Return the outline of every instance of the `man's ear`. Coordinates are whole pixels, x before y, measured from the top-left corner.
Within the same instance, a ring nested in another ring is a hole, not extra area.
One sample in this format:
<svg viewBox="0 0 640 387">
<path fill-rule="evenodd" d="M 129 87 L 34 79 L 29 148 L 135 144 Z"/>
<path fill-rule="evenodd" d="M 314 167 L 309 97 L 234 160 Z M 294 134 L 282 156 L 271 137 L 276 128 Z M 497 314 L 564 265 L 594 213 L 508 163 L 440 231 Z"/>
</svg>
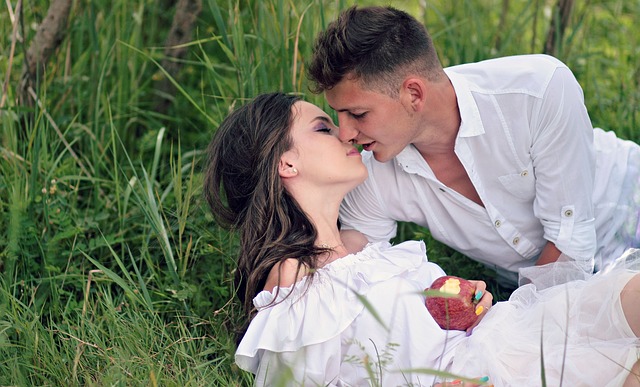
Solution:
<svg viewBox="0 0 640 387">
<path fill-rule="evenodd" d="M 406 108 L 414 112 L 421 110 L 425 102 L 427 90 L 427 85 L 422 79 L 415 77 L 409 77 L 403 82 L 400 94 L 401 101 Z"/>
<path fill-rule="evenodd" d="M 287 178 L 297 176 L 298 172 L 298 171 L 291 162 L 285 153 L 280 159 L 279 163 L 278 170 L 280 177 Z"/>
</svg>

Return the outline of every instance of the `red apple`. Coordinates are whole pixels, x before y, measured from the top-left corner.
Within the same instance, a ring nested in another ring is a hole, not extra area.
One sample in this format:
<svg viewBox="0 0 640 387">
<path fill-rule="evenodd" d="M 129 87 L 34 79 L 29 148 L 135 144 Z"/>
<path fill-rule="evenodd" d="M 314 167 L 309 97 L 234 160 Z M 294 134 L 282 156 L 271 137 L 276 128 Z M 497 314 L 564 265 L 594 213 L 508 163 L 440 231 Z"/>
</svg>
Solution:
<svg viewBox="0 0 640 387">
<path fill-rule="evenodd" d="M 429 288 L 426 289 L 426 306 L 434 319 L 442 329 L 453 330 L 465 330 L 471 326 L 477 319 L 476 310 L 476 303 L 474 302 L 475 290 L 475 285 L 471 282 L 465 279 L 453 276 L 444 276 L 436 279 Z"/>
</svg>

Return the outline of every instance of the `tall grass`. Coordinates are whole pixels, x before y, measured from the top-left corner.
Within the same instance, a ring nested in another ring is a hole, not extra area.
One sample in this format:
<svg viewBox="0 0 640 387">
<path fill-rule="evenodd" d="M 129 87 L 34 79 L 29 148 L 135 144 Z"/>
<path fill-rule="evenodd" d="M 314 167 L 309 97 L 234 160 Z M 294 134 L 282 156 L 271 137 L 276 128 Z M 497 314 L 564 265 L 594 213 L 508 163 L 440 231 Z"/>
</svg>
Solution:
<svg viewBox="0 0 640 387">
<path fill-rule="evenodd" d="M 217 124 L 232 109 L 258 93 L 276 90 L 298 93 L 326 108 L 322 96 L 308 94 L 305 66 L 316 33 L 353 1 L 205 0 L 181 73 L 171 80 L 176 88 L 168 114 L 154 111 L 155 81 L 170 76 L 161 66 L 164 39 L 173 13 L 169 2 L 145 0 L 75 2 L 65 37 L 40 80 L 31 109 L 16 103 L 24 51 L 51 2 L 35 0 L 23 2 L 24 14 L 15 56 L 11 58 L 12 22 L 9 10 L 0 14 L 3 43 L 0 47 L 0 79 L 9 79 L 6 103 L 0 112 L 0 385 L 248 385 L 252 379 L 233 365 L 234 338 L 231 333 L 240 317 L 230 280 L 234 269 L 235 237 L 217 226 L 201 200 L 203 151 Z M 637 2 L 595 0 L 577 3 L 572 21 L 557 54 L 573 69 L 582 85 L 594 124 L 639 141 L 638 118 L 640 46 L 636 29 L 640 7 Z M 511 1 L 508 13 L 501 14 L 503 0 L 467 1 L 395 2 L 427 24 L 447 66 L 504 55 L 540 52 L 553 11 L 548 0 Z M 398 239 L 425 238 L 430 256 L 454 274 L 491 279 L 491 275 L 460 254 L 432 240 L 423 228 L 403 224 Z"/>
</svg>

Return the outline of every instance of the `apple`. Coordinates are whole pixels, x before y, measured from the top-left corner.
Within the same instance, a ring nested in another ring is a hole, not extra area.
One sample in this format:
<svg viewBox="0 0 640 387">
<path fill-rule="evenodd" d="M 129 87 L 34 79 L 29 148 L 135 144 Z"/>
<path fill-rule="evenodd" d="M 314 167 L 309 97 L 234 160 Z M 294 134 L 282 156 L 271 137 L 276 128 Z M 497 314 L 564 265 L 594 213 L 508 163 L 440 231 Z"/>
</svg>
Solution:
<svg viewBox="0 0 640 387">
<path fill-rule="evenodd" d="M 434 319 L 442 329 L 451 330 L 466 330 L 477 320 L 475 296 L 475 285 L 471 282 L 465 279 L 454 276 L 443 276 L 436 279 L 426 291 L 426 306 L 430 313 Z"/>
</svg>

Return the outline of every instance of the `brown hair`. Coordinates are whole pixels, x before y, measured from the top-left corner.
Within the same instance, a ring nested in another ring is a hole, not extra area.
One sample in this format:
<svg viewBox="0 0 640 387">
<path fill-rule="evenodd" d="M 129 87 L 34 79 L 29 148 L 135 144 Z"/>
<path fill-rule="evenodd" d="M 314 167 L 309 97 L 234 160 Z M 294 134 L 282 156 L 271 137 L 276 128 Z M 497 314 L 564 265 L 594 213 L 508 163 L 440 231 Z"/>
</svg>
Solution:
<svg viewBox="0 0 640 387">
<path fill-rule="evenodd" d="M 274 266 L 288 258 L 298 259 L 298 271 L 305 265 L 311 276 L 317 267 L 315 256 L 328 250 L 314 246 L 317 235 L 315 227 L 301 208 L 285 189 L 278 173 L 278 166 L 281 155 L 293 147 L 290 131 L 293 118 L 292 106 L 298 101 L 298 97 L 281 93 L 271 93 L 261 95 L 229 114 L 219 126 L 208 148 L 208 158 L 204 172 L 204 195 L 215 217 L 221 224 L 239 232 L 240 244 L 237 262 L 236 281 L 237 294 L 249 319 L 256 313 L 252 300 L 263 288 L 269 273 Z"/>
<path fill-rule="evenodd" d="M 380 90 L 392 96 L 396 96 L 405 75 L 412 73 L 423 76 L 431 80 L 436 80 L 443 75 L 442 67 L 431 39 L 425 27 L 414 18 L 405 12 L 389 7 L 372 7 L 358 8 L 354 6 L 344 11 L 317 37 L 312 58 L 308 68 L 308 77 L 315 85 L 311 87 L 313 92 L 319 93 L 332 88 L 346 76 L 361 80 L 364 87 Z"/>
</svg>

